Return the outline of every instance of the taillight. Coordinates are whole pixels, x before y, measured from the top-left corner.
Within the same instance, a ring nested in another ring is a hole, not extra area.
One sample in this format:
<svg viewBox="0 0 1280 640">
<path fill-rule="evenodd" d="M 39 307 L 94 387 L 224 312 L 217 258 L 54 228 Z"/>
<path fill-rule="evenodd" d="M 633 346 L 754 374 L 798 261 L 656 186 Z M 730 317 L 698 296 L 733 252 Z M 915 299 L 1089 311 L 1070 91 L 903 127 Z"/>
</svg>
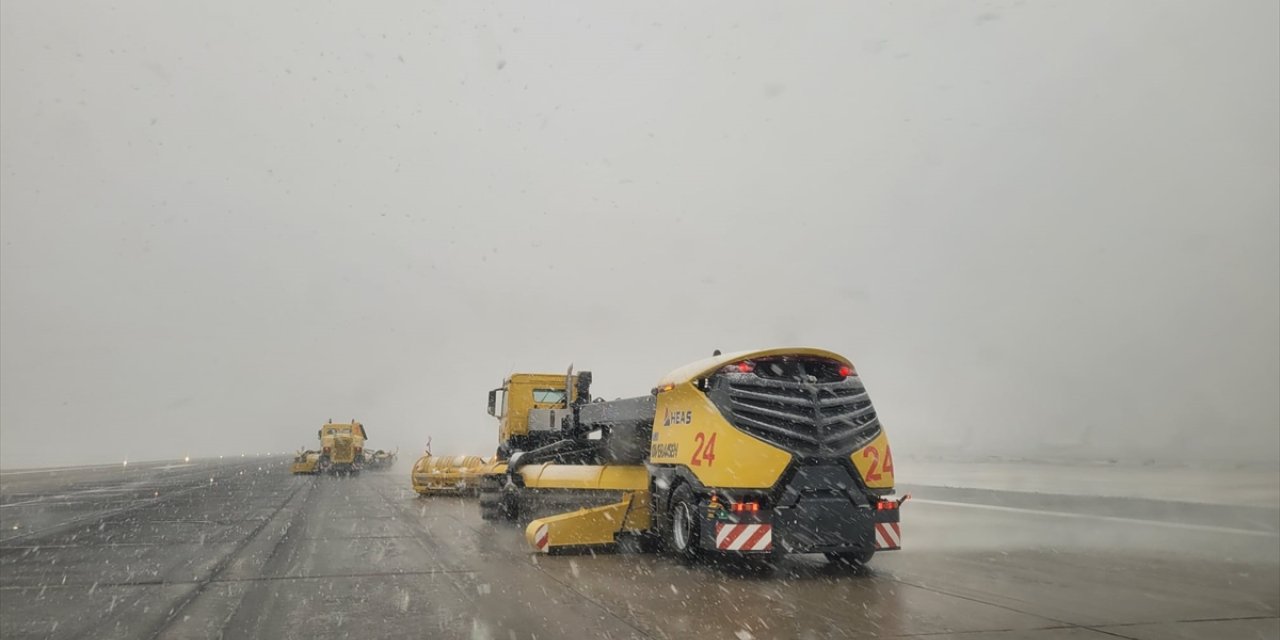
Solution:
<svg viewBox="0 0 1280 640">
<path fill-rule="evenodd" d="M 731 511 L 736 512 L 758 512 L 760 508 L 760 504 L 758 502 L 750 501 L 746 501 L 742 502 L 738 502 L 731 505 Z"/>
<path fill-rule="evenodd" d="M 907 495 L 899 500 L 877 500 L 875 506 L 876 510 L 882 511 L 891 510 L 897 510 L 903 502 L 904 502 L 911 496 Z"/>
<path fill-rule="evenodd" d="M 852 366 L 846 365 L 842 365 L 838 371 L 840 377 L 845 378 L 852 376 L 856 376 L 856 370 Z"/>
</svg>

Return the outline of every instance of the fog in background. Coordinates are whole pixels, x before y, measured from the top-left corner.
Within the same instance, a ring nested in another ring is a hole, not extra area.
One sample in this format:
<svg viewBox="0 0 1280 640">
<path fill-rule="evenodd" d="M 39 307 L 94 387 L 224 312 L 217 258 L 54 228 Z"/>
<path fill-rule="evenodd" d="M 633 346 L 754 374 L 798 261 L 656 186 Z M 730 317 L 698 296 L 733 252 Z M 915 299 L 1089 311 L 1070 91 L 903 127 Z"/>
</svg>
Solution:
<svg viewBox="0 0 1280 640">
<path fill-rule="evenodd" d="M 0 5 L 0 348 L 0 464 L 10 467 L 286 451 L 313 444 L 325 419 L 365 421 L 374 446 L 416 454 L 430 435 L 436 452 L 490 454 L 497 439 L 484 396 L 510 372 L 592 369 L 598 396 L 645 394 L 665 372 L 713 351 L 799 344 L 835 349 L 857 362 L 899 454 L 1153 460 L 1164 462 L 1276 461 L 1280 454 L 1280 16 L 1275 1 L 775 4 L 419 3 L 61 3 L 9 0 Z"/>
</svg>

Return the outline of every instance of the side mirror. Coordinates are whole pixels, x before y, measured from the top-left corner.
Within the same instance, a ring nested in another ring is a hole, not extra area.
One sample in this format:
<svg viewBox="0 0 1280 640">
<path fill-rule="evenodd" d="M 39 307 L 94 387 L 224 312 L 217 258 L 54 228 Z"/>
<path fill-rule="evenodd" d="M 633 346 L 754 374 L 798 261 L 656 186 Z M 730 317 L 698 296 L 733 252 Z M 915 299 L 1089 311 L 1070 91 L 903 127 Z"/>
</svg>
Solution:
<svg viewBox="0 0 1280 640">
<path fill-rule="evenodd" d="M 498 390 L 494 389 L 489 391 L 488 396 L 488 404 L 487 411 L 489 415 L 497 417 L 496 410 L 496 395 Z"/>
</svg>

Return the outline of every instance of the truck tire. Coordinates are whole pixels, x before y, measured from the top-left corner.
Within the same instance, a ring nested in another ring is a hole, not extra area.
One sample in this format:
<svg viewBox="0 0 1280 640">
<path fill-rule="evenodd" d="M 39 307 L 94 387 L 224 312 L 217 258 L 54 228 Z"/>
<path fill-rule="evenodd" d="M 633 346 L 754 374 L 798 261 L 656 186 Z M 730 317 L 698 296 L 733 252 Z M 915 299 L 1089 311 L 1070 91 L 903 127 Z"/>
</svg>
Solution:
<svg viewBox="0 0 1280 640">
<path fill-rule="evenodd" d="M 514 521 L 518 518 L 519 512 L 517 497 L 514 491 L 482 488 L 479 492 L 479 506 L 482 519 L 494 521 L 499 520 Z"/>
<path fill-rule="evenodd" d="M 663 542 L 666 549 L 677 557 L 690 562 L 697 558 L 700 552 L 700 539 L 701 523 L 697 501 L 692 490 L 688 484 L 681 484 L 673 493 L 669 504 Z"/>
<path fill-rule="evenodd" d="M 500 507 L 501 501 L 501 494 L 495 491 L 488 491 L 481 488 L 478 501 L 482 520 L 495 521 L 501 519 L 502 516 Z"/>
</svg>

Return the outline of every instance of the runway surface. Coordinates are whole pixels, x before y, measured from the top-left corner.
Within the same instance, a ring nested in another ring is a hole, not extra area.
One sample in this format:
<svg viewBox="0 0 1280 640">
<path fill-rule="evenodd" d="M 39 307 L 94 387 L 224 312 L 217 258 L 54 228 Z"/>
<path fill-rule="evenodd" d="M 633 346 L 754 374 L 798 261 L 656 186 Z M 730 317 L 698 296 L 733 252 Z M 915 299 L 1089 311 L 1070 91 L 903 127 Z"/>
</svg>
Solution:
<svg viewBox="0 0 1280 640">
<path fill-rule="evenodd" d="M 914 496 L 902 511 L 904 551 L 878 554 L 865 570 L 830 565 L 820 556 L 792 556 L 772 571 L 750 566 L 687 565 L 660 555 L 610 554 L 547 557 L 531 555 L 514 525 L 481 521 L 475 503 L 461 498 L 420 498 L 408 488 L 408 460 L 394 470 L 349 477 L 292 477 L 282 457 L 0 472 L 0 638 L 538 638 L 782 638 L 915 637 L 935 639 L 1280 638 L 1280 511 L 1263 501 L 1195 502 L 958 487 L 902 486 Z"/>
</svg>

